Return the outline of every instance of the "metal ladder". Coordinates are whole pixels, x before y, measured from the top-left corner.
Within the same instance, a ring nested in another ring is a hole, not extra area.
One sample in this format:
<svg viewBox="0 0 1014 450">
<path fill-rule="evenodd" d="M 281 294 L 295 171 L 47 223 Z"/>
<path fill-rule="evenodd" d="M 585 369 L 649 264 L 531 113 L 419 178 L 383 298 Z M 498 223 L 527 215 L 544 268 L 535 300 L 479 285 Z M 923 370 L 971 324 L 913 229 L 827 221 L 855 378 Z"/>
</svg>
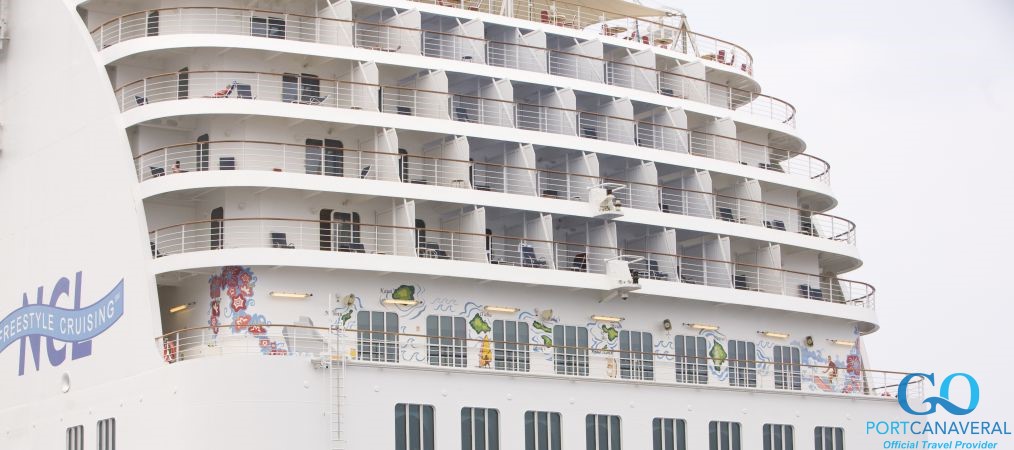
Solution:
<svg viewBox="0 0 1014 450">
<path fill-rule="evenodd" d="M 346 364 L 341 340 L 342 330 L 333 325 L 329 331 L 330 336 L 325 343 L 325 353 L 322 357 L 327 364 L 326 370 L 329 383 L 329 449 L 334 450 L 346 450 L 346 444 L 344 431 L 343 408 L 346 400 L 345 395 Z"/>
</svg>

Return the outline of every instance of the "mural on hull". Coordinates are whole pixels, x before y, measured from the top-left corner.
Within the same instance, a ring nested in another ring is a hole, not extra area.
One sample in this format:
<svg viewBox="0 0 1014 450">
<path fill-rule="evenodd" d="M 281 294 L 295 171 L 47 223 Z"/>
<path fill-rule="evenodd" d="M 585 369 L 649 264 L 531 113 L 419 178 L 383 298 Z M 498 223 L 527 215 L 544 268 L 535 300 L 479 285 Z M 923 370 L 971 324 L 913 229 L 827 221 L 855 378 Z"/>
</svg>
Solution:
<svg viewBox="0 0 1014 450">
<path fill-rule="evenodd" d="M 209 278 L 209 295 L 210 299 L 208 324 L 212 332 L 212 339 L 216 341 L 223 325 L 223 320 L 227 322 L 226 327 L 234 334 L 248 334 L 257 339 L 261 353 L 269 355 L 287 355 L 288 351 L 285 343 L 271 338 L 267 327 L 270 323 L 264 315 L 251 312 L 256 303 L 254 296 L 257 278 L 251 268 L 239 266 L 225 266 L 219 273 Z M 222 307 L 222 292 L 229 298 L 225 308 Z"/>
</svg>

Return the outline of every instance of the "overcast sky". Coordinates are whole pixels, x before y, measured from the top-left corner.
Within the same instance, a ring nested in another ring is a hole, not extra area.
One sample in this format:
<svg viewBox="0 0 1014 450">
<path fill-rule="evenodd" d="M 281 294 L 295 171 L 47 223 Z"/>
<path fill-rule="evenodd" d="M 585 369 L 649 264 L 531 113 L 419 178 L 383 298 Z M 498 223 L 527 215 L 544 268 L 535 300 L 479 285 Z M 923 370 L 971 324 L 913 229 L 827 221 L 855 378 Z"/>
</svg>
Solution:
<svg viewBox="0 0 1014 450">
<path fill-rule="evenodd" d="M 881 330 L 865 339 L 872 368 L 939 373 L 968 372 L 979 380 L 983 395 L 974 419 L 1008 418 L 1014 409 L 1014 262 L 1014 198 L 1014 17 L 1014 0 L 967 0 L 960 2 L 876 0 L 825 1 L 805 0 L 661 0 L 688 13 L 692 30 L 738 43 L 755 57 L 755 75 L 766 93 L 786 100 L 798 108 L 798 129 L 812 154 L 831 163 L 832 185 L 840 205 L 832 212 L 855 221 L 864 267 L 843 276 L 875 285 Z"/>
</svg>

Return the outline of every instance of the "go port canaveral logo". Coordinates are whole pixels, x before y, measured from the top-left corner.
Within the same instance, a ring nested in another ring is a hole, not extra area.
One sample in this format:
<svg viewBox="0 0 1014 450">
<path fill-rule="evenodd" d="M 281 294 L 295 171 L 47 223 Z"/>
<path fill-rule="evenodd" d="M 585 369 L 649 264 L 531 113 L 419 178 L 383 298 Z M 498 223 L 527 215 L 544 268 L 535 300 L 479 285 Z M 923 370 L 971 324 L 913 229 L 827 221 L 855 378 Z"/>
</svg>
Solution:
<svg viewBox="0 0 1014 450">
<path fill-rule="evenodd" d="M 81 307 L 82 271 L 75 274 L 72 291 L 71 280 L 65 277 L 59 278 L 53 286 L 48 297 L 48 303 L 44 303 L 45 295 L 44 286 L 39 286 L 35 294 L 35 303 L 29 303 L 29 292 L 23 294 L 21 307 L 14 310 L 0 321 L 0 354 L 15 342 L 20 342 L 20 351 L 18 375 L 25 375 L 26 357 L 31 352 L 36 371 L 41 370 L 41 356 L 44 350 L 51 367 L 58 367 L 67 360 L 69 346 L 71 361 L 92 355 L 92 339 L 109 329 L 123 314 L 124 292 L 123 278 L 103 297 L 89 306 Z M 70 309 L 59 305 L 64 297 L 71 301 Z M 57 342 L 65 343 L 58 346 Z"/>
<path fill-rule="evenodd" d="M 954 373 L 945 377 L 937 384 L 938 377 L 933 373 L 911 373 L 902 378 L 897 387 L 898 391 L 897 400 L 901 409 L 915 418 L 908 421 L 866 421 L 866 434 L 885 436 L 882 449 L 998 449 L 999 439 L 1012 435 L 1005 420 L 917 420 L 922 416 L 948 414 L 952 416 L 967 416 L 975 410 L 980 400 L 980 386 L 975 378 L 965 373 Z M 961 390 L 964 385 L 967 389 L 967 399 L 959 403 L 952 402 L 952 393 Z M 920 394 L 927 386 L 938 390 L 938 395 L 925 397 L 919 401 Z"/>
</svg>

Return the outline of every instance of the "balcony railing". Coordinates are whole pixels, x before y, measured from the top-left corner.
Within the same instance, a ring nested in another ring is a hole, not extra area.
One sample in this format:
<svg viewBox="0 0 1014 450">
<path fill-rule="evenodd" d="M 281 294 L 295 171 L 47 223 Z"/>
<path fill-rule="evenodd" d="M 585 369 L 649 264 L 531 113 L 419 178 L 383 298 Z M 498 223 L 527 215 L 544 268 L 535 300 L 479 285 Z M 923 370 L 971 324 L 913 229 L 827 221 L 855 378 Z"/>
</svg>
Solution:
<svg viewBox="0 0 1014 450">
<path fill-rule="evenodd" d="M 866 369 L 858 358 L 846 368 L 765 360 L 726 359 L 718 363 L 729 375 L 721 378 L 709 372 L 716 362 L 706 355 L 700 357 L 599 347 L 584 347 L 547 344 L 534 334 L 528 342 L 437 336 L 376 330 L 342 329 L 297 325 L 267 324 L 233 330 L 232 325 L 224 324 L 220 328 L 198 327 L 171 332 L 156 338 L 165 363 L 175 364 L 203 358 L 242 355 L 262 355 L 272 357 L 303 357 L 326 363 L 349 363 L 398 367 L 437 367 L 441 369 L 519 377 L 533 376 L 643 383 L 674 386 L 701 386 L 768 391 L 797 392 L 821 395 L 839 395 L 892 398 L 897 396 L 900 382 L 908 373 Z M 915 377 L 906 387 L 908 396 L 919 399 L 923 396 L 922 377 Z"/>
<path fill-rule="evenodd" d="M 614 194 L 625 207 L 734 222 L 855 244 L 855 224 L 848 220 L 832 215 L 758 201 L 711 193 L 554 170 L 529 168 L 502 164 L 344 148 L 328 148 L 319 146 L 271 142 L 228 140 L 179 144 L 149 151 L 134 158 L 140 181 L 175 173 L 220 170 L 268 171 L 403 182 L 581 201 L 587 201 L 588 189 L 605 181 L 624 185 L 626 189 L 615 190 Z M 194 150 L 202 146 L 213 149 L 216 159 L 212 162 L 211 153 Z"/>
<path fill-rule="evenodd" d="M 295 249 L 439 259 L 499 265 L 602 274 L 606 273 L 606 259 L 626 255 L 643 258 L 630 264 L 645 279 L 777 294 L 811 300 L 853 305 L 873 309 L 875 289 L 871 285 L 830 276 L 805 273 L 732 261 L 725 261 L 639 249 L 598 246 L 586 244 L 447 230 L 349 222 L 280 218 L 237 218 L 183 223 L 150 231 L 153 257 L 224 249 L 257 248 Z"/>
<path fill-rule="evenodd" d="M 404 42 L 412 42 L 422 55 L 539 72 L 636 89 L 708 104 L 795 126 L 795 107 L 781 99 L 724 85 L 666 70 L 560 50 L 491 40 L 451 33 L 352 20 L 343 20 L 267 11 L 206 7 L 189 7 L 142 11 L 110 20 L 91 32 L 96 44 L 101 49 L 125 41 L 149 36 L 181 34 L 221 34 L 263 37 L 387 51 L 405 52 Z M 267 20 L 268 16 L 278 22 L 273 25 L 254 25 L 254 19 Z"/>
<path fill-rule="evenodd" d="M 182 81 L 179 73 L 161 74 L 133 82 L 116 89 L 115 93 L 122 112 L 151 103 L 197 98 L 212 98 L 222 101 L 253 99 L 333 108 L 375 111 L 404 115 L 435 118 L 559 134 L 632 145 L 732 162 L 773 171 L 803 176 L 829 183 L 829 165 L 824 160 L 809 155 L 713 134 L 690 130 L 649 121 L 537 104 L 404 87 L 305 77 L 289 74 L 237 71 L 190 71 Z"/>
</svg>

